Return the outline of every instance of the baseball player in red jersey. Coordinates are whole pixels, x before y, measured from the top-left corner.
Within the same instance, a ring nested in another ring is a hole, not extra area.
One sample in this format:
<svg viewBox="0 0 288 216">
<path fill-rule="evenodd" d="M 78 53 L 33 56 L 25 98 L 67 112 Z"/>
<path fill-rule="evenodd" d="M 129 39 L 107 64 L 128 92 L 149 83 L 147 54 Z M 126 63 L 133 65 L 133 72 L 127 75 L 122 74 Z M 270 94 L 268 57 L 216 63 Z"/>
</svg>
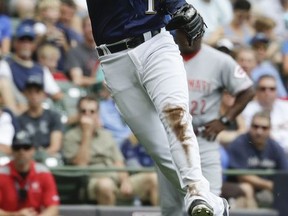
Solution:
<svg viewBox="0 0 288 216">
<path fill-rule="evenodd" d="M 219 144 L 215 139 L 218 133 L 226 128 L 246 106 L 249 101 L 253 98 L 254 94 L 253 83 L 246 73 L 236 62 L 232 57 L 209 46 L 201 43 L 202 37 L 200 36 L 194 39 L 191 46 L 187 42 L 187 34 L 183 31 L 176 29 L 175 40 L 179 47 L 183 58 L 186 71 L 189 91 L 190 111 L 193 117 L 192 123 L 199 145 L 202 170 L 203 174 L 210 184 L 210 189 L 215 195 L 220 195 L 222 184 L 222 172 L 220 160 Z M 160 196 L 165 198 L 166 202 L 163 206 L 174 206 L 173 209 L 169 215 L 180 215 L 182 210 L 179 203 L 179 194 L 170 184 L 163 175 L 159 175 L 159 184 L 161 193 Z M 223 116 L 219 116 L 222 94 L 225 89 L 236 98 L 235 103 Z M 168 191 L 163 189 L 168 187 L 172 188 Z"/>
<path fill-rule="evenodd" d="M 195 31 L 204 25 L 203 19 L 195 9 L 184 0 L 87 0 L 89 14 L 92 24 L 94 38 L 97 45 L 97 49 L 107 85 L 123 117 L 137 138 L 154 160 L 160 170 L 173 185 L 186 194 L 184 198 L 186 210 L 190 216 L 229 216 L 227 201 L 210 192 L 209 182 L 203 177 L 201 168 L 198 143 L 191 124 L 192 118 L 189 112 L 188 98 L 189 100 L 185 68 L 177 46 L 168 30 L 180 28 L 185 29 L 188 36 L 186 41 L 190 44 L 195 35 Z M 170 13 L 171 19 L 166 26 L 166 17 Z M 203 34 L 203 28 L 200 28 L 199 34 Z"/>
</svg>

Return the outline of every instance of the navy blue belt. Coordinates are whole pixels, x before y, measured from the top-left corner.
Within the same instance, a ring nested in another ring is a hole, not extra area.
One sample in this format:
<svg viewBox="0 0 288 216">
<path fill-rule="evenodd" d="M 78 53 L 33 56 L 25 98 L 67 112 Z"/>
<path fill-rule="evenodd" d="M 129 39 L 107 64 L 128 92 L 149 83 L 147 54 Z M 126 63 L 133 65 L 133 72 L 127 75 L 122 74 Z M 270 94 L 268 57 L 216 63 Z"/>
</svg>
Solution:
<svg viewBox="0 0 288 216">
<path fill-rule="evenodd" d="M 96 48 L 99 56 L 103 56 L 109 50 L 110 53 L 114 53 L 122 51 L 130 48 L 134 48 L 143 43 L 146 41 L 143 33 L 142 35 L 133 37 L 131 38 L 122 40 L 122 41 L 111 44 L 107 44 L 106 43 L 105 48 L 100 46 Z M 161 29 L 157 29 L 157 30 L 150 31 L 151 35 L 151 37 L 153 37 L 161 32 Z"/>
</svg>

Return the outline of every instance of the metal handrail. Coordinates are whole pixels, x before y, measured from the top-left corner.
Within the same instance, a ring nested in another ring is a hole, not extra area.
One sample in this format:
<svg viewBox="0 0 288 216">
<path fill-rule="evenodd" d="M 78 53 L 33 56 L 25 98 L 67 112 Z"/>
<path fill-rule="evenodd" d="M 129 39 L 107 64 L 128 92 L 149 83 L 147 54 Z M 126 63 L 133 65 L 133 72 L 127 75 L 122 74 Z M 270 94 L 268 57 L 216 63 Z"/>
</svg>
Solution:
<svg viewBox="0 0 288 216">
<path fill-rule="evenodd" d="M 50 169 L 52 173 L 69 174 L 77 173 L 88 174 L 95 172 L 128 172 L 132 173 L 139 172 L 151 172 L 155 171 L 155 167 L 141 167 L 137 168 L 127 167 L 123 168 L 115 167 L 104 167 L 102 168 L 90 166 L 85 167 L 73 166 L 69 166 L 65 165 L 65 166 L 54 167 Z M 269 170 L 253 169 L 254 170 L 248 169 L 226 169 L 228 170 L 223 170 L 223 175 L 258 175 L 269 176 L 274 175 L 278 173 L 282 171 L 273 170 Z"/>
</svg>

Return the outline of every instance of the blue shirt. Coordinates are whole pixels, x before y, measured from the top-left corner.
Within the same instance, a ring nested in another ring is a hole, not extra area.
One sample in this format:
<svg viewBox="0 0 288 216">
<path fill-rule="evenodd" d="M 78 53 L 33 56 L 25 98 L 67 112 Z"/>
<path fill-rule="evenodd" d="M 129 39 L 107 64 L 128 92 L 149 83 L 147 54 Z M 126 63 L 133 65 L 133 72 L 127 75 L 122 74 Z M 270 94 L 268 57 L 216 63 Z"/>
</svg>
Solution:
<svg viewBox="0 0 288 216">
<path fill-rule="evenodd" d="M 39 64 L 34 62 L 33 66 L 30 68 L 31 67 L 26 67 L 20 64 L 10 57 L 9 57 L 6 59 L 10 67 L 13 78 L 13 80 L 18 90 L 23 91 L 26 84 L 27 79 L 31 76 L 36 75 L 41 77 L 43 83 L 44 81 L 44 72 L 43 67 Z"/>
<path fill-rule="evenodd" d="M 139 35 L 143 33 L 164 27 L 166 18 L 165 19 L 165 14 L 175 12 L 179 8 L 186 3 L 185 0 L 136 0 L 86 0 L 90 17 L 92 24 L 94 38 L 97 45 L 112 43 L 127 38 Z M 155 8 L 153 10 L 147 8 Z M 153 12 L 149 14 L 150 11 Z"/>
<path fill-rule="evenodd" d="M 123 155 L 125 159 L 125 162 L 128 167 L 152 167 L 154 164 L 153 160 L 151 158 L 146 152 L 144 148 L 140 143 L 134 144 L 131 143 L 129 139 L 126 139 L 121 147 L 121 150 Z"/>
<path fill-rule="evenodd" d="M 284 170 L 288 170 L 288 162 L 283 150 L 281 146 L 277 142 L 270 138 L 267 140 L 265 148 L 261 151 L 255 148 L 251 142 L 251 138 L 248 132 L 238 137 L 232 142 L 230 144 L 228 148 L 229 158 L 229 167 L 237 169 L 271 169 Z"/>
<path fill-rule="evenodd" d="M 281 49 L 282 54 L 287 55 L 288 53 L 288 40 L 287 40 L 283 42 Z"/>
<path fill-rule="evenodd" d="M 100 117 L 104 127 L 105 128 L 111 132 L 119 147 L 121 147 L 122 144 L 124 140 L 130 136 L 132 132 L 125 122 L 123 120 L 120 115 L 119 111 L 118 111 L 112 98 L 109 99 L 100 101 Z"/>
<path fill-rule="evenodd" d="M 12 34 L 12 26 L 11 21 L 9 17 L 5 15 L 0 15 L 0 44 L 3 40 L 3 39 L 7 38 L 11 38 Z M 0 46 L 1 48 L 1 44 Z"/>
</svg>

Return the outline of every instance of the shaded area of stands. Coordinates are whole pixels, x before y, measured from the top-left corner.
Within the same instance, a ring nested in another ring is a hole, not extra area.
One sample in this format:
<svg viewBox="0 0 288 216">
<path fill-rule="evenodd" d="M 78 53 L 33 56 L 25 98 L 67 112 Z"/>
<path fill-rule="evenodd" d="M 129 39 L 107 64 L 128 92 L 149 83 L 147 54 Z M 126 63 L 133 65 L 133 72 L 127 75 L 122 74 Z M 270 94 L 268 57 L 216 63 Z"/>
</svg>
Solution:
<svg viewBox="0 0 288 216">
<path fill-rule="evenodd" d="M 147 214 L 131 214 L 136 210 L 140 212 L 142 208 L 144 212 L 147 211 L 156 215 L 159 213 L 159 208 L 145 207 L 135 209 L 132 205 L 127 206 L 103 207 L 95 205 L 90 205 L 94 203 L 87 199 L 87 193 L 86 188 L 89 175 L 93 172 L 127 171 L 131 173 L 138 172 L 149 172 L 154 171 L 154 168 L 104 168 L 102 169 L 90 167 L 83 168 L 72 166 L 65 166 L 61 167 L 50 168 L 55 178 L 60 196 L 62 206 L 61 207 L 61 215 L 74 216 L 97 215 L 105 216 L 114 215 L 116 211 L 118 216 L 125 215 L 139 216 L 143 216 Z M 275 210 L 271 209 L 244 210 L 232 210 L 231 216 L 281 216 L 287 216 L 288 208 L 287 202 L 288 198 L 288 187 L 282 187 L 288 183 L 288 173 L 282 172 L 277 172 L 273 170 L 225 170 L 223 174 L 228 175 L 254 174 L 266 176 L 273 176 L 275 184 L 274 193 L 274 202 Z"/>
<path fill-rule="evenodd" d="M 121 207 L 123 206 L 108 207 L 88 205 L 64 205 L 60 207 L 60 212 L 61 216 L 116 216 L 114 215 L 121 216 L 161 216 L 159 208 L 155 207 Z M 261 209 L 257 210 L 230 210 L 230 216 L 279 216 L 277 211 L 269 209 Z M 183 215 L 185 215 L 184 213 L 183 211 Z"/>
</svg>

